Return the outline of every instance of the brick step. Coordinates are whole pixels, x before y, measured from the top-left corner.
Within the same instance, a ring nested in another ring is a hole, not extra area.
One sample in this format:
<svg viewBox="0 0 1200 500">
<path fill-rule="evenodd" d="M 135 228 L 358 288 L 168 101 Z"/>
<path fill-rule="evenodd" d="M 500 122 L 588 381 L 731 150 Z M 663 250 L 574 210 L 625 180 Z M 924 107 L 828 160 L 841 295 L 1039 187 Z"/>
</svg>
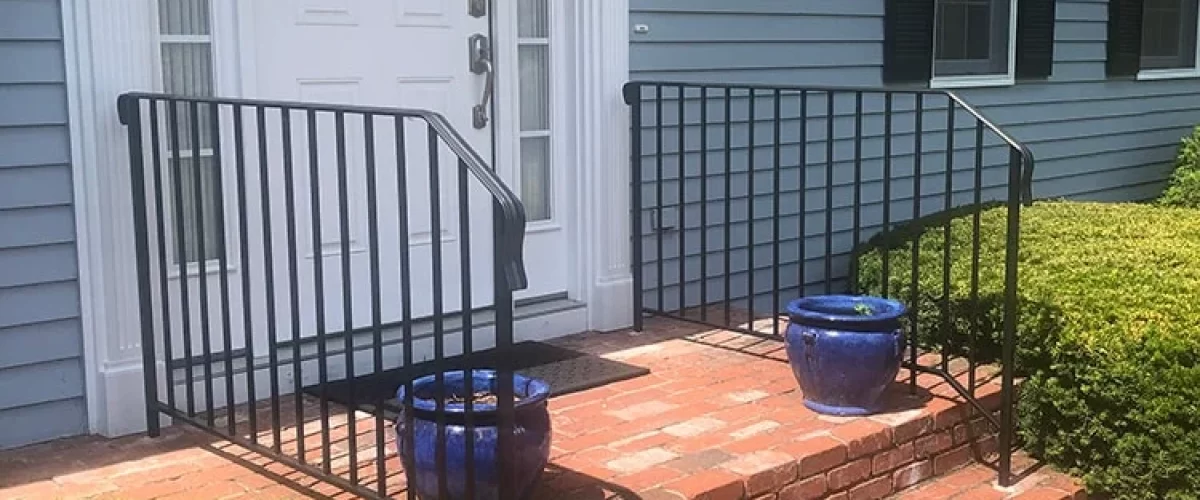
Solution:
<svg viewBox="0 0 1200 500">
<path fill-rule="evenodd" d="M 1013 458 L 1014 473 L 1020 481 L 1006 489 L 997 485 L 997 473 L 994 467 L 995 460 L 972 463 L 943 475 L 932 477 L 889 497 L 896 500 L 923 499 L 963 499 L 1066 500 L 1084 500 L 1088 497 L 1078 482 L 1066 475 L 1042 466 L 1023 452 L 1017 452 Z"/>
</svg>

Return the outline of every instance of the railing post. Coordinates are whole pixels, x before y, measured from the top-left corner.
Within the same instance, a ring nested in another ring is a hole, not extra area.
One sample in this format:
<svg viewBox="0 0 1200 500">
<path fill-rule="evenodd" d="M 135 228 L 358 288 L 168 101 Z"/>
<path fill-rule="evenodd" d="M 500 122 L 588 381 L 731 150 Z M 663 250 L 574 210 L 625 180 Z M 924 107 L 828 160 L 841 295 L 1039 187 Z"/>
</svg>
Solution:
<svg viewBox="0 0 1200 500">
<path fill-rule="evenodd" d="M 140 103 L 136 98 L 121 96 L 118 100 L 118 110 L 121 123 L 127 126 L 135 236 L 139 306 L 144 384 L 145 410 L 147 433 L 149 437 L 158 437 L 160 433 L 158 414 L 156 359 L 150 286 L 149 246 L 148 242 L 143 151 L 140 107 Z"/>
<path fill-rule="evenodd" d="M 1022 167 L 1032 169 L 1032 155 L 1013 147 L 1010 151 L 1007 212 L 1007 232 L 1005 277 L 1004 340 L 1002 348 L 1002 370 L 1001 407 L 999 445 L 999 484 L 1006 487 L 1012 484 L 1011 456 L 1012 450 L 1014 409 L 1013 404 L 1014 380 L 1014 367 L 1018 297 L 1017 291 L 1018 281 L 1018 268 L 1020 217 L 1023 190 L 1022 179 L 1023 175 Z"/>
<path fill-rule="evenodd" d="M 642 263 L 643 243 L 641 235 L 641 217 L 642 207 L 641 184 L 642 171 L 641 158 L 641 131 L 642 121 L 641 86 L 636 84 L 627 84 L 624 89 L 624 99 L 627 105 L 631 106 L 631 150 L 630 159 L 632 171 L 630 184 L 631 204 L 630 222 L 632 286 L 633 290 L 633 329 L 639 332 L 643 331 L 644 324 L 643 267 Z"/>
<path fill-rule="evenodd" d="M 506 227 L 501 205 L 498 201 L 493 203 L 493 235 L 495 326 L 497 350 L 503 352 L 513 344 L 513 295 L 506 271 L 513 258 L 509 255 L 510 247 L 505 239 L 504 231 Z M 497 391 L 499 410 L 499 430 L 497 443 L 499 459 L 499 498 L 515 498 L 511 471 L 514 463 L 515 415 L 513 370 L 509 369 L 500 369 Z"/>
</svg>

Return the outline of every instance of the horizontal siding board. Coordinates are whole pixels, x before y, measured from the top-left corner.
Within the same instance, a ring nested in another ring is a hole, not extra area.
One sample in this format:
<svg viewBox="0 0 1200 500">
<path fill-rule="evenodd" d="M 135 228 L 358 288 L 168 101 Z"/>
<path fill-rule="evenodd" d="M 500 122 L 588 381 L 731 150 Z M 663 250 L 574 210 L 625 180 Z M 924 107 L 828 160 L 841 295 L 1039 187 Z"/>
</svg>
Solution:
<svg viewBox="0 0 1200 500">
<path fill-rule="evenodd" d="M 0 40 L 57 40 L 62 37 L 61 20 L 58 0 L 0 0 Z"/>
<path fill-rule="evenodd" d="M 26 125 L 65 125 L 67 121 L 67 101 L 65 85 L 53 83 L 39 83 L 35 84 L 14 84 L 0 85 L 0 108 L 6 111 L 0 115 L 0 127 L 6 127 Z"/>
<path fill-rule="evenodd" d="M 16 447 L 26 444 L 81 434 L 87 431 L 87 421 L 85 404 L 83 398 L 74 398 L 35 405 L 0 411 L 0 421 L 5 422 L 0 428 L 0 449 Z"/>
<path fill-rule="evenodd" d="M 83 367 L 80 359 L 74 358 L 9 368 L 0 370 L 0 410 L 67 399 L 83 397 Z"/>
<path fill-rule="evenodd" d="M 61 42 L 56 40 L 41 40 L 37 41 L 0 39 L 0 68 L 20 68 L 20 71 L 6 70 L 0 72 L 0 84 L 11 83 L 65 83 L 65 72 L 63 51 Z"/>
<path fill-rule="evenodd" d="M 52 206 L 35 208 L 0 210 L 0 248 L 11 248 L 73 242 L 75 237 L 74 232 L 73 212 L 71 206 Z"/>
<path fill-rule="evenodd" d="M 77 279 L 77 263 L 74 243 L 63 243 L 43 246 L 0 249 L 0 268 L 5 270 L 0 276 L 0 288 L 58 282 Z"/>
<path fill-rule="evenodd" d="M 67 126 L 54 125 L 50 126 L 22 127 L 0 127 L 0 168 L 36 165 L 63 164 L 69 163 L 70 155 L 69 133 Z"/>
<path fill-rule="evenodd" d="M 78 318 L 30 324 L 0 329 L 0 369 L 72 358 L 79 358 L 82 354 L 81 324 Z"/>
<path fill-rule="evenodd" d="M 653 71 L 673 71 L 720 68 L 730 71 L 736 71 L 743 68 L 800 67 L 811 67 L 844 65 L 848 60 L 862 66 L 882 66 L 882 45 L 873 41 L 859 41 L 837 42 L 822 41 L 790 44 L 783 44 L 756 42 L 734 43 L 708 43 L 684 42 L 642 43 L 637 52 L 631 54 L 631 66 L 641 68 L 653 62 Z"/>
<path fill-rule="evenodd" d="M 883 26 L 882 18 L 858 16 L 834 19 L 810 17 L 762 16 L 733 16 L 709 13 L 647 13 L 632 16 L 631 23 L 644 25 L 649 29 L 648 33 L 637 35 L 640 43 L 684 42 L 719 43 L 737 43 L 764 42 L 781 43 L 847 41 L 859 42 L 879 37 Z"/>
<path fill-rule="evenodd" d="M 73 201 L 71 171 L 69 165 L 47 165 L 31 167 L 0 169 L 0 210 L 8 209 L 42 207 L 69 204 Z"/>
<path fill-rule="evenodd" d="M 675 0 L 631 0 L 629 9 L 634 13 L 646 12 L 711 13 L 720 13 L 741 16 L 749 15 L 834 16 L 883 16 L 883 2 L 846 2 L 842 0 L 806 0 L 802 8 L 797 6 L 802 2 L 782 2 L 778 0 L 740 0 L 736 2 L 725 0 L 690 0 L 686 3 Z"/>
<path fill-rule="evenodd" d="M 79 317 L 79 287 L 75 280 L 9 288 L 0 288 L 0 328 L 18 326 Z"/>
</svg>

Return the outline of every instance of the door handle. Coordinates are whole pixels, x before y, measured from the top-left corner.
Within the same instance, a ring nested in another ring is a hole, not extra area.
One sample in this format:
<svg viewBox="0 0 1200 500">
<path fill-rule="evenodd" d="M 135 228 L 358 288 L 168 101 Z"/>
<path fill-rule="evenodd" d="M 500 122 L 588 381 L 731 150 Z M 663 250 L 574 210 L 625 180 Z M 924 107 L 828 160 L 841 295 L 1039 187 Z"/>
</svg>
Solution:
<svg viewBox="0 0 1200 500">
<path fill-rule="evenodd" d="M 482 34 L 475 34 L 468 38 L 470 71 L 477 75 L 485 75 L 485 87 L 479 104 L 474 106 L 472 112 L 472 119 L 474 128 L 479 129 L 485 128 L 489 122 L 488 112 L 494 91 L 495 72 L 492 60 L 492 53 L 490 40 Z"/>
</svg>

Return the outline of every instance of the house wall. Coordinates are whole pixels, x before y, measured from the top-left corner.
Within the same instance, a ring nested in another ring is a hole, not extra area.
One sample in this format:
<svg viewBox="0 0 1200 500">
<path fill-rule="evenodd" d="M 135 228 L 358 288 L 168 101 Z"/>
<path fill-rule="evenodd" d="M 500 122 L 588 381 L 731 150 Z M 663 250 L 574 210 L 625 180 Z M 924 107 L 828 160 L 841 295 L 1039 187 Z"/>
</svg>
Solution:
<svg viewBox="0 0 1200 500">
<path fill-rule="evenodd" d="M 1105 79 L 1107 2 L 1100 0 L 1058 0 L 1053 75 L 1046 81 L 1021 82 L 1011 87 L 962 89 L 955 91 L 1032 150 L 1038 160 L 1033 194 L 1039 198 L 1064 197 L 1097 200 L 1137 200 L 1155 197 L 1162 188 L 1181 137 L 1200 121 L 1200 81 L 1193 79 L 1154 81 L 1120 81 Z M 882 86 L 884 1 L 803 0 L 799 1 L 631 0 L 631 25 L 648 27 L 631 33 L 631 76 L 634 80 Z M 824 119 L 810 119 L 808 190 L 804 195 L 794 188 L 800 173 L 797 140 L 783 143 L 781 259 L 775 263 L 770 253 L 772 199 L 772 159 L 770 122 L 756 124 L 755 198 L 746 197 L 745 99 L 734 102 L 734 169 L 731 247 L 734 290 L 746 286 L 749 255 L 745 249 L 748 202 L 755 206 L 755 294 L 761 298 L 770 290 L 776 267 L 780 269 L 782 287 L 796 287 L 799 270 L 798 222 L 801 204 L 808 226 L 805 241 L 806 281 L 811 290 L 824 290 Z M 839 100 L 835 151 L 836 165 L 834 230 L 831 248 L 833 288 L 841 288 L 848 264 L 851 188 L 845 179 L 853 157 L 852 105 Z M 674 205 L 665 215 L 674 223 L 682 212 L 686 229 L 684 274 L 690 279 L 699 277 L 698 153 L 685 155 L 685 195 L 690 202 L 677 206 L 677 158 L 666 158 L 664 205 Z M 652 231 L 649 214 L 642 214 L 648 287 L 657 284 L 657 233 L 664 238 L 663 266 L 664 308 L 677 306 L 679 230 Z M 990 147 L 986 156 L 985 199 L 1004 195 L 1004 150 Z M 880 203 L 870 201 L 881 188 L 877 181 L 864 185 L 863 240 L 879 230 Z M 867 116 L 864 128 L 866 157 L 881 158 L 880 117 Z M 711 248 L 723 249 L 722 213 L 709 206 L 710 226 L 704 233 Z M 899 176 L 911 176 L 911 133 L 892 158 Z M 676 112 L 673 102 L 666 107 L 664 152 L 676 152 Z M 784 104 L 784 137 L 796 137 L 796 132 L 797 102 L 793 99 Z M 655 163 L 644 161 L 644 199 L 653 204 Z M 718 128 L 708 134 L 710 166 L 723 158 L 714 155 L 723 142 Z M 936 172 L 923 178 L 923 193 L 936 193 L 944 178 Z M 894 215 L 909 212 L 911 190 L 897 193 Z M 710 277 L 722 274 L 722 252 L 709 252 Z M 709 178 L 710 200 L 724 196 L 720 178 Z M 942 133 L 926 140 L 926 154 L 946 144 Z M 925 116 L 926 127 L 945 126 L 945 114 Z M 926 169 L 939 169 L 945 160 L 935 154 L 924 158 Z M 688 304 L 698 301 L 698 281 L 688 281 Z M 922 213 L 937 209 L 941 196 L 920 202 Z M 895 122 L 911 131 L 912 113 L 899 113 Z M 956 156 L 954 170 L 970 169 L 970 156 Z M 711 297 L 719 296 L 723 284 L 711 278 L 707 284 Z M 686 108 L 688 122 L 694 122 L 698 108 L 693 97 Z M 823 111 L 824 99 L 811 100 L 810 118 Z M 657 138 L 643 133 L 647 161 Z M 699 134 L 689 129 L 685 142 L 693 150 Z M 960 148 L 974 138 L 969 132 L 955 136 Z M 882 104 L 868 97 L 865 107 L 878 113 Z M 878 162 L 871 159 L 863 165 L 869 179 Z M 646 107 L 644 123 L 654 123 L 653 109 Z M 759 102 L 759 119 L 773 114 Z M 655 306 L 656 290 L 650 290 L 646 305 Z M 721 117 L 724 111 L 710 107 L 710 117 Z M 894 176 L 900 189 L 910 183 Z M 973 123 L 958 121 L 959 130 Z M 957 193 L 953 204 L 964 201 Z"/>
<path fill-rule="evenodd" d="M 61 9 L 59 0 L 0 0 L 0 424 L 0 449 L 86 432 L 87 427 L 74 218 Z"/>
</svg>

